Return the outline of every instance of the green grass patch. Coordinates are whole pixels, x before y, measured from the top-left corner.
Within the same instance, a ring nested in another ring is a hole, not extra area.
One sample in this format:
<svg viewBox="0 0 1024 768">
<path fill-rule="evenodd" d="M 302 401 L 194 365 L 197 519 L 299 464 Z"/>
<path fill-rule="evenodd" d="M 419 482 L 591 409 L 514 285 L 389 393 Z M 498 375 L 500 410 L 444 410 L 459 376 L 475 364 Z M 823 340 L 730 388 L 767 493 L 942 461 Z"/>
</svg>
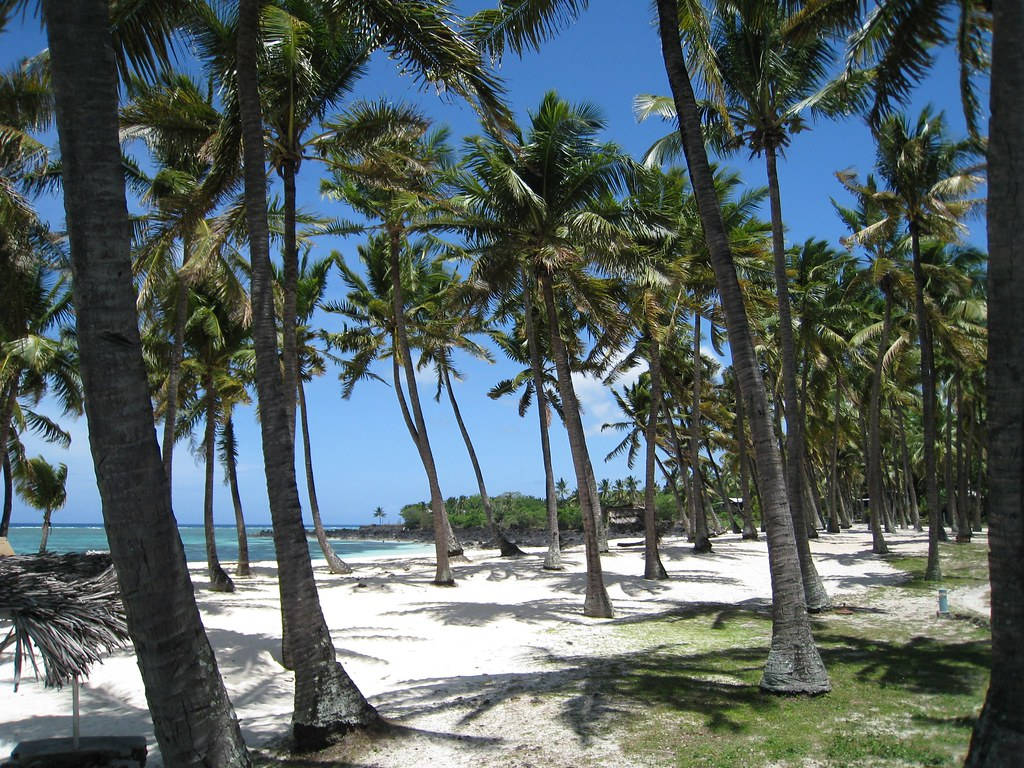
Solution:
<svg viewBox="0 0 1024 768">
<path fill-rule="evenodd" d="M 727 606 L 696 606 L 657 620 L 632 622 L 615 629 L 627 639 L 650 643 L 648 652 L 631 654 L 614 666 L 614 672 L 590 680 L 589 687 L 614 714 L 603 725 L 619 730 L 622 747 L 646 765 L 670 765 L 682 768 L 735 768 L 803 766 L 808 759 L 825 768 L 866 767 L 957 766 L 962 763 L 975 716 L 987 685 L 989 650 L 987 632 L 966 622 L 958 622 L 955 638 L 950 638 L 947 625 L 908 627 L 897 616 L 869 608 L 845 614 L 829 613 L 815 619 L 815 636 L 833 684 L 833 692 L 819 697 L 780 697 L 762 693 L 758 687 L 772 629 L 769 615 Z"/>
<path fill-rule="evenodd" d="M 988 583 L 987 543 L 983 540 L 959 544 L 951 542 L 939 543 L 939 555 L 941 578 L 939 582 L 925 580 L 924 575 L 927 563 L 927 554 L 913 555 L 892 555 L 882 557 L 895 568 L 907 572 L 911 578 L 903 587 L 916 590 L 935 590 L 939 585 L 949 588 L 984 585 Z"/>
</svg>

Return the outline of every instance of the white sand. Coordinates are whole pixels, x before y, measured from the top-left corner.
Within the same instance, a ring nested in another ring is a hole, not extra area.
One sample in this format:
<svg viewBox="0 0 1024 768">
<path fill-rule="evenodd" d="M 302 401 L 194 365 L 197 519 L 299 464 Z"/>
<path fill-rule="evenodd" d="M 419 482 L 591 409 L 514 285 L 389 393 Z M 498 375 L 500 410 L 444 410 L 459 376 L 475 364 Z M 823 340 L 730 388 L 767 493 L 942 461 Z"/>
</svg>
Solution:
<svg viewBox="0 0 1024 768">
<path fill-rule="evenodd" d="M 455 564 L 456 588 L 433 587 L 431 559 L 352 561 L 354 574 L 334 577 L 322 565 L 316 569 L 321 602 L 341 660 L 355 682 L 387 719 L 417 730 L 399 746 L 360 755 L 360 766 L 416 766 L 443 759 L 447 766 L 521 766 L 632 765 L 613 745 L 558 718 L 547 700 L 535 694 L 545 690 L 545 675 L 564 684 L 567 671 L 558 659 L 598 659 L 617 650 L 623 641 L 616 629 L 628 618 L 665 612 L 693 602 L 736 604 L 770 599 L 766 544 L 728 535 L 714 539 L 714 554 L 697 557 L 685 541 L 666 539 L 661 553 L 671 580 L 643 581 L 643 548 L 623 549 L 612 543 L 612 554 L 603 557 L 605 581 L 617 615 L 613 621 L 587 619 L 581 615 L 583 580 L 581 548 L 564 553 L 566 572 L 542 572 L 543 549 L 516 560 L 503 560 L 494 552 L 469 551 L 470 562 Z M 280 628 L 279 607 L 273 563 L 260 563 L 251 579 L 236 579 L 236 593 L 219 594 L 206 591 L 205 567 L 196 563 L 191 570 L 203 619 L 248 744 L 258 745 L 289 732 L 293 675 L 278 664 Z M 160 765 L 134 655 L 125 650 L 95 667 L 82 689 L 82 735 L 146 735 L 150 743 L 150 766 Z M 21 740 L 71 735 L 71 691 L 48 690 L 27 676 L 17 694 L 12 690 L 13 666 L 8 652 L 0 662 L 0 760 Z M 832 598 L 840 604 L 868 587 L 899 583 L 904 577 L 870 553 L 870 534 L 860 529 L 811 541 L 817 567 Z M 926 550 L 926 534 L 900 532 L 886 536 L 893 552 L 918 552 Z M 986 593 L 949 594 L 954 609 L 988 614 Z M 934 603 L 919 604 L 904 620 L 934 622 Z"/>
</svg>

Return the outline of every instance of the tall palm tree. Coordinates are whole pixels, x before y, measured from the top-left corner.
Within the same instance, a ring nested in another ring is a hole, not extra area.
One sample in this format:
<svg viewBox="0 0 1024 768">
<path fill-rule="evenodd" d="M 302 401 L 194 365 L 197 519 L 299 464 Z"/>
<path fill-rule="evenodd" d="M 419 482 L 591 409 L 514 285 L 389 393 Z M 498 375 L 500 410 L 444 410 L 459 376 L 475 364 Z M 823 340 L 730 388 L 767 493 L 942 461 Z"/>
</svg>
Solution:
<svg viewBox="0 0 1024 768">
<path fill-rule="evenodd" d="M 392 361 L 402 368 L 408 393 L 410 416 L 406 424 L 415 443 L 428 480 L 434 524 L 436 559 L 435 585 L 447 586 L 455 584 L 448 561 L 449 553 L 458 555 L 463 552 L 452 533 L 421 406 L 406 316 L 409 307 L 416 305 L 415 297 L 404 296 L 403 276 L 411 249 L 408 238 L 411 229 L 422 225 L 431 215 L 431 209 L 445 197 L 441 176 L 451 162 L 446 130 L 427 133 L 428 123 L 405 110 L 373 105 L 359 105 L 333 125 L 337 137 L 329 149 L 328 163 L 332 168 L 332 178 L 322 185 L 328 193 L 342 199 L 381 228 L 373 246 L 385 249 L 392 307 L 391 318 L 394 337 Z M 351 136 L 364 138 L 354 142 Z"/>
<path fill-rule="evenodd" d="M 207 764 L 247 767 L 249 759 L 211 648 L 202 627 L 170 503 L 170 495 L 156 440 L 131 281 L 130 236 L 117 122 L 117 82 L 108 2 L 78 2 L 72 7 L 46 0 L 42 4 L 52 62 L 65 203 L 68 221 L 85 407 L 111 553 L 161 752 L 167 766 Z"/>
<path fill-rule="evenodd" d="M 237 41 L 237 93 L 243 143 L 244 195 L 251 255 L 252 279 L 253 331 L 256 361 L 256 380 L 260 406 L 263 450 L 278 566 L 283 625 L 287 643 L 285 649 L 295 668 L 295 695 L 292 722 L 293 734 L 300 749 L 321 744 L 331 735 L 378 721 L 378 716 L 336 659 L 335 649 L 318 600 L 294 474 L 294 447 L 290 434 L 284 398 L 294 398 L 293 390 L 283 390 L 277 351 L 267 216 L 267 187 L 258 76 L 258 3 L 253 0 L 240 0 Z"/>
<path fill-rule="evenodd" d="M 697 105 L 683 54 L 678 26 L 679 12 L 676 0 L 657 0 L 658 21 L 663 55 L 677 114 L 688 167 L 726 317 L 733 362 L 743 392 L 745 411 L 750 415 L 763 513 L 766 521 L 773 590 L 773 631 L 772 644 L 761 685 L 764 689 L 794 693 L 812 693 L 830 689 L 831 685 L 814 643 L 808 618 L 802 578 L 795 579 L 800 562 L 778 449 L 775 443 L 767 401 L 751 337 L 745 309 L 703 141 Z"/>
<path fill-rule="evenodd" d="M 45 553 L 51 526 L 51 514 L 63 507 L 67 498 L 66 488 L 67 466 L 62 463 L 56 466 L 51 465 L 40 455 L 21 463 L 15 477 L 18 494 L 31 506 L 42 511 L 43 515 L 39 553 Z"/>
<path fill-rule="evenodd" d="M 1019 639 L 1024 629 L 1024 567 L 1020 555 L 1024 540 L 1024 402 L 1019 396 L 1022 356 L 1020 330 L 1024 322 L 1024 255 L 1018 235 L 1020 221 L 1024 220 L 1024 200 L 1018 190 L 1024 167 L 1018 150 L 1024 140 L 1024 108 L 1020 96 L 1024 89 L 1024 50 L 1019 43 L 1024 35 L 1024 9 L 1018 3 L 994 2 L 990 132 L 988 152 L 988 230 L 990 311 L 989 316 L 990 352 L 987 365 L 989 450 L 987 508 L 989 523 L 992 637 L 992 674 L 983 709 L 974 727 L 965 766 L 973 767 L 1013 765 L 1024 748 L 1024 659 L 1019 651 Z"/>
<path fill-rule="evenodd" d="M 574 464 L 583 522 L 588 574 L 584 613 L 591 616 L 610 617 L 613 611 L 601 578 L 598 532 L 601 513 L 594 476 L 571 377 L 570 350 L 562 333 L 562 314 L 554 290 L 571 291 L 579 305 L 606 321 L 617 315 L 607 286 L 585 270 L 592 263 L 610 264 L 619 253 L 598 253 L 599 241 L 612 246 L 623 236 L 600 207 L 600 202 L 622 188 L 630 170 L 614 146 L 598 144 L 596 137 L 604 122 L 591 105 L 572 106 L 549 92 L 532 116 L 529 132 L 513 131 L 510 140 L 492 134 L 472 141 L 464 172 L 459 177 L 460 194 L 454 202 L 461 208 L 451 222 L 468 238 L 470 251 L 477 256 L 475 271 L 507 292 L 517 292 L 524 297 L 524 312 L 533 313 L 536 296 L 546 321 L 550 353 L 555 366 L 560 398 Z"/>
<path fill-rule="evenodd" d="M 888 215 L 877 223 L 879 227 L 897 227 L 903 225 L 910 240 L 915 288 L 915 311 L 921 356 L 921 373 L 926 493 L 930 517 L 929 554 L 925 577 L 937 581 L 941 575 L 937 546 L 940 517 L 935 450 L 937 434 L 934 357 L 932 331 L 925 299 L 926 289 L 925 268 L 922 259 L 921 237 L 931 236 L 951 241 L 957 239 L 963 227 L 962 219 L 976 202 L 966 197 L 981 181 L 971 165 L 978 155 L 978 145 L 971 140 L 951 141 L 948 137 L 944 117 L 925 108 L 912 126 L 902 115 L 891 115 L 884 119 L 877 132 L 876 171 L 889 188 L 877 193 L 874 198 Z"/>
</svg>

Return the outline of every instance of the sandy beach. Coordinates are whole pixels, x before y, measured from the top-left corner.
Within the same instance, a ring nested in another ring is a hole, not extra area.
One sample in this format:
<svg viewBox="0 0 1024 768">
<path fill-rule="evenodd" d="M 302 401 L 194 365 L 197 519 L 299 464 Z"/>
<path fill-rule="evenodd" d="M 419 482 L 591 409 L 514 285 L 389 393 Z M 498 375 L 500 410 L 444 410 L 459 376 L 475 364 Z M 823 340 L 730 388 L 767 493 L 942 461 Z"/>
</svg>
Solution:
<svg viewBox="0 0 1024 768">
<path fill-rule="evenodd" d="M 334 577 L 321 563 L 316 568 L 322 606 L 341 660 L 362 691 L 388 720 L 409 729 L 409 737 L 376 752 L 369 744 L 357 763 L 363 766 L 416 766 L 443 759 L 447 766 L 522 766 L 635 765 L 599 732 L 583 734 L 553 712 L 550 700 L 534 694 L 565 684 L 569 675 L 584 687 L 587 666 L 635 645 L 638 640 L 620 630 L 639 617 L 670 613 L 693 604 L 767 606 L 770 591 L 765 541 L 747 542 L 732 534 L 716 538 L 712 555 L 694 555 L 685 540 L 665 539 L 661 553 L 671 580 L 644 581 L 642 548 L 622 548 L 613 540 L 611 553 L 603 557 L 605 581 L 617 615 L 614 620 L 592 620 L 581 616 L 583 582 L 582 549 L 566 550 L 564 573 L 541 571 L 543 549 L 530 549 L 525 557 L 503 561 L 495 551 L 470 550 L 455 568 L 457 588 L 433 587 L 431 559 L 379 558 L 367 561 L 351 560 L 354 574 Z M 292 699 L 292 674 L 278 665 L 280 625 L 274 563 L 259 563 L 250 579 L 237 579 L 235 594 L 208 592 L 204 565 L 192 564 L 191 571 L 203 619 L 247 742 L 256 748 L 288 733 Z M 96 666 L 82 688 L 82 735 L 146 735 L 150 743 L 150 766 L 161 766 L 133 653 L 125 650 Z M 18 741 L 71 734 L 71 690 L 47 690 L 28 673 L 15 693 L 10 653 L 0 662 L 0 761 Z M 834 603 L 855 603 L 870 588 L 900 583 L 905 577 L 870 552 L 870 533 L 859 529 L 811 541 L 817 566 Z M 893 553 L 925 552 L 927 535 L 910 532 L 886 534 Z M 977 590 L 949 596 L 956 609 L 988 616 L 987 593 Z M 901 621 L 934 622 L 935 605 L 930 596 L 900 608 Z"/>
</svg>

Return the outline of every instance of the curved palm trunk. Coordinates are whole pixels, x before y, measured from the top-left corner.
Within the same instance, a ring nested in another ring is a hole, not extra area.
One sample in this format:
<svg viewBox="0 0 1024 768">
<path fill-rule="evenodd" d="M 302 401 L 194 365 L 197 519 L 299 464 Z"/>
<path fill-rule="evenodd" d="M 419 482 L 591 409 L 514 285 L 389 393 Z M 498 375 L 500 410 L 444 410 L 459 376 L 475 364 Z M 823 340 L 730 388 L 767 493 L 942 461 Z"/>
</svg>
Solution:
<svg viewBox="0 0 1024 768">
<path fill-rule="evenodd" d="M 660 349 L 657 341 L 652 336 L 650 340 L 651 349 L 649 354 L 650 392 L 650 404 L 647 423 L 645 429 L 646 452 L 645 459 L 644 518 L 645 530 L 645 563 L 644 578 L 654 580 L 667 579 L 668 575 L 661 560 L 658 550 L 657 520 L 655 503 L 656 493 L 655 468 L 658 421 L 662 405 L 662 387 L 660 357 Z"/>
<path fill-rule="evenodd" d="M 730 347 L 752 428 L 763 514 L 766 521 L 773 600 L 773 628 L 771 648 L 761 683 L 765 690 L 789 693 L 815 693 L 829 690 L 831 685 L 812 636 L 808 617 L 792 518 L 788 507 L 780 457 L 773 436 L 768 407 L 737 278 L 703 141 L 696 102 L 683 59 L 678 28 L 678 8 L 676 0 L 657 0 L 662 53 L 674 99 L 689 172 L 726 317 Z"/>
<path fill-rule="evenodd" d="M 694 538 L 694 552 L 701 553 L 711 552 L 712 546 L 708 535 L 707 518 L 703 490 L 704 484 L 700 464 L 701 425 L 702 421 L 701 406 L 702 384 L 702 359 L 700 351 L 701 315 L 699 311 L 694 313 L 693 382 L 692 405 L 690 429 L 690 461 L 693 480 Z"/>
<path fill-rule="evenodd" d="M 730 527 L 733 533 L 742 533 L 742 527 L 736 520 L 732 503 L 726 491 L 718 465 L 715 461 L 714 456 L 709 444 L 705 442 L 704 447 L 708 462 L 714 476 L 714 487 L 723 506 L 724 513 L 727 517 Z"/>
<path fill-rule="evenodd" d="M 224 438 L 227 449 L 225 453 L 225 467 L 233 506 L 238 546 L 238 558 L 236 572 L 236 576 L 245 578 L 251 575 L 246 529 L 242 505 L 238 487 L 233 419 L 229 413 L 224 425 Z"/>
<path fill-rule="evenodd" d="M 315 535 L 330 571 L 335 574 L 347 574 L 352 572 L 352 568 L 336 554 L 327 538 L 319 511 L 319 507 L 315 484 L 311 454 L 311 446 L 305 396 L 303 383 L 300 379 L 297 384 L 297 393 L 303 439 L 303 452 L 308 494 Z"/>
<path fill-rule="evenodd" d="M 320 607 L 302 517 L 294 471 L 294 445 L 289 432 L 276 343 L 267 216 L 263 140 L 257 77 L 258 3 L 254 0 L 240 0 L 238 23 L 238 92 L 244 151 L 245 208 L 251 248 L 253 325 L 264 459 L 277 558 L 283 620 L 288 636 L 287 645 L 295 667 L 295 695 L 292 728 L 297 748 L 313 748 L 346 731 L 375 723 L 379 718 L 336 659 L 335 649 Z M 294 398 L 294 390 L 287 390 L 289 398 Z"/>
<path fill-rule="evenodd" d="M 482 473 L 477 456 L 453 391 L 448 370 L 443 368 L 444 384 L 458 425 L 473 467 L 486 517 L 492 535 L 503 557 L 516 557 L 524 554 L 522 550 L 505 536 L 496 523 L 490 499 L 486 489 Z"/>
<path fill-rule="evenodd" d="M 869 415 L 868 485 L 870 517 L 870 524 L 873 542 L 872 551 L 876 554 L 887 554 L 888 550 L 881 528 L 881 520 L 883 516 L 884 495 L 882 469 L 882 450 L 880 434 L 880 423 L 882 372 L 884 356 L 888 346 L 888 340 L 892 323 L 892 296 L 890 290 L 884 286 L 885 301 L 882 333 L 872 375 Z"/>
<path fill-rule="evenodd" d="M 786 419 L 786 448 L 787 460 L 785 464 L 788 497 L 808 611 L 816 612 L 829 609 L 831 604 L 814 564 L 808 541 L 808 518 L 805 507 L 802 467 L 805 451 L 803 428 L 796 382 L 796 361 L 785 254 L 779 185 L 777 173 L 775 148 L 769 145 L 765 151 L 769 193 L 775 280 L 779 319 L 784 408 Z"/>
<path fill-rule="evenodd" d="M 991 589 L 992 671 L 985 703 L 973 731 L 965 768 L 1019 765 L 1024 748 L 1024 658 L 1019 643 L 1024 634 L 1024 562 L 1019 554 L 1024 550 L 1024 400 L 1020 395 L 1020 383 L 1024 375 L 1024 353 L 1019 336 L 1024 323 L 1024 245 L 1019 236 L 1020 223 L 1024 220 L 1024 197 L 1020 192 L 1020 181 L 1024 176 L 1024 161 L 1020 153 L 1024 140 L 1024 45 L 1024 5 L 1012 2 L 994 2 L 990 137 L 988 147 L 988 226 L 990 311 L 989 316 L 989 355 L 987 364 L 988 476 L 989 557 Z"/>
<path fill-rule="evenodd" d="M 172 476 L 178 399 L 178 392 L 181 365 L 184 358 L 184 348 L 188 307 L 188 289 L 181 274 L 190 256 L 190 240 L 184 237 L 182 245 L 183 252 L 182 267 L 178 274 L 178 291 L 175 301 L 174 333 L 171 358 L 169 362 L 166 389 L 166 399 L 162 443 L 162 459 L 169 486 L 173 490 Z"/>
<path fill-rule="evenodd" d="M 925 279 L 921 264 L 920 240 L 916 228 L 911 229 L 911 238 L 915 284 L 915 310 L 921 355 L 920 365 L 923 403 L 922 408 L 926 493 L 929 515 L 929 535 L 928 558 L 924 579 L 936 582 L 941 579 L 938 544 L 939 540 L 945 536 L 944 531 L 940 532 L 941 524 L 941 511 L 937 483 L 935 444 L 937 439 L 936 428 L 934 363 L 931 335 L 924 299 Z"/>
<path fill-rule="evenodd" d="M 962 385 L 958 376 L 956 386 L 957 408 L 957 489 L 958 503 L 962 524 L 961 529 L 968 542 L 971 538 L 972 534 L 970 519 L 968 495 L 968 477 L 967 468 L 970 464 L 970 441 L 965 439 L 964 432 L 970 433 L 970 425 L 969 420 L 965 430 L 964 423 L 965 418 L 970 420 L 970 413 L 964 415 L 964 409 Z"/>
<path fill-rule="evenodd" d="M 586 593 L 584 605 L 584 615 L 611 619 L 613 613 L 611 603 L 604 586 L 596 527 L 598 523 L 591 494 L 587 471 L 592 472 L 578 405 L 572 383 L 567 354 L 562 340 L 550 276 L 542 274 L 540 278 L 550 335 L 552 356 L 555 363 L 558 383 L 574 467 L 576 473 L 578 494 L 584 531 L 586 566 Z"/>
<path fill-rule="evenodd" d="M 204 378 L 204 387 L 206 391 L 206 422 L 204 440 L 205 466 L 204 521 L 205 546 L 207 561 L 207 568 L 211 589 L 220 592 L 234 592 L 234 584 L 220 563 L 216 545 L 213 509 L 216 429 L 217 411 L 217 401 L 214 391 L 213 376 L 208 374 Z"/>
<path fill-rule="evenodd" d="M 104 0 L 70 4 L 49 0 L 42 3 L 48 34 L 61 149 L 64 196 L 71 249 L 75 305 L 86 413 L 107 537 L 159 747 L 166 767 L 211 765 L 240 768 L 250 765 L 238 724 L 220 678 L 216 660 L 202 626 L 170 502 L 170 494 L 156 438 L 131 279 L 130 232 L 118 135 L 117 86 L 109 23 L 109 4 Z"/>
<path fill-rule="evenodd" d="M 404 316 L 404 302 L 401 283 L 400 260 L 400 234 L 393 230 L 390 234 L 390 257 L 395 335 L 408 389 L 410 408 L 415 428 L 414 438 L 428 481 L 434 525 L 435 549 L 437 558 L 434 585 L 451 586 L 455 583 L 448 563 L 449 537 L 453 535 L 447 517 L 433 456 L 420 405 L 414 367 L 411 358 Z"/>
<path fill-rule="evenodd" d="M 524 289 L 524 314 L 529 354 L 538 414 L 543 463 L 545 476 L 545 496 L 548 524 L 548 546 L 543 566 L 544 570 L 562 570 L 557 500 L 557 493 L 551 460 L 551 454 L 548 427 L 548 406 L 544 386 L 543 371 L 533 313 L 535 309 L 533 293 L 534 276 L 523 269 Z"/>
<path fill-rule="evenodd" d="M 744 521 L 742 532 L 742 538 L 746 540 L 758 540 L 758 532 L 753 522 L 751 497 L 747 467 L 747 442 L 744 410 L 742 405 L 743 399 L 739 387 L 738 380 L 734 378 L 736 385 L 736 420 L 738 455 L 737 463 L 739 467 L 742 505 L 741 513 Z"/>
</svg>

